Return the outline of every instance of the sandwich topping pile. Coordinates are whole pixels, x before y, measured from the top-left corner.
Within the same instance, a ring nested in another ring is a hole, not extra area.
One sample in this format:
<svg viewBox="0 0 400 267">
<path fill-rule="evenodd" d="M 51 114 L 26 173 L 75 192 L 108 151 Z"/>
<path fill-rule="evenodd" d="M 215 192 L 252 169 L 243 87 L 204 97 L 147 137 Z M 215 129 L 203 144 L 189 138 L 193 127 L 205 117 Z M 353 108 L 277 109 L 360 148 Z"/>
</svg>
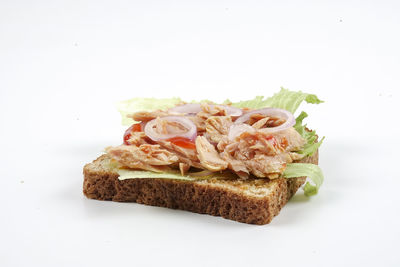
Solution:
<svg viewBox="0 0 400 267">
<path fill-rule="evenodd" d="M 124 124 L 130 125 L 123 137 L 123 144 L 106 148 L 106 152 L 112 159 L 113 166 L 120 175 L 120 179 L 151 178 L 184 179 L 188 180 L 205 179 L 274 179 L 282 177 L 290 178 L 292 177 L 307 176 L 311 179 L 304 187 L 305 195 L 316 194 L 323 178 L 321 170 L 317 165 L 304 163 L 293 163 L 316 152 L 322 142 L 323 138 L 318 142 L 316 133 L 307 129 L 302 120 L 308 115 L 302 111 L 296 119 L 293 115 L 302 102 L 317 104 L 322 102 L 315 95 L 292 91 L 282 88 L 280 92 L 269 98 L 259 97 L 252 100 L 233 103 L 228 100 L 221 104 L 206 101 L 186 103 L 177 98 L 167 99 L 143 99 L 137 98 L 121 102 L 119 108 L 122 115 Z"/>
</svg>

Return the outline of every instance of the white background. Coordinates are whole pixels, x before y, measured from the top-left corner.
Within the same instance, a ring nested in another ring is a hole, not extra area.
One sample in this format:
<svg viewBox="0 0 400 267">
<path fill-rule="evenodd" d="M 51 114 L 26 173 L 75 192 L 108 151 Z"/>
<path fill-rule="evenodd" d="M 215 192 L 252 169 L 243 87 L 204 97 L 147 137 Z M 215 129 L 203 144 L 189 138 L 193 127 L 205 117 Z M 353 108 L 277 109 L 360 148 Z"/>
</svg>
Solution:
<svg viewBox="0 0 400 267">
<path fill-rule="evenodd" d="M 2 1 L 0 5 L 0 154 L 1 175 L 0 266 L 384 266 L 400 266 L 399 244 L 400 238 L 399 154 L 400 24 L 400 1 L 102 1 Z M 120 144 L 124 129 L 114 105 L 117 101 L 140 96 L 166 97 L 179 96 L 186 100 L 207 98 L 215 101 L 248 99 L 258 95 L 272 95 L 280 86 L 317 94 L 326 103 L 316 106 L 304 105 L 300 108 L 309 112 L 308 124 L 327 139 L 320 150 L 320 164 L 325 174 L 325 182 L 318 196 L 306 199 L 300 191 L 269 225 L 261 226 L 248 225 L 215 217 L 129 203 L 118 203 L 89 200 L 82 195 L 82 166 L 99 156 L 105 146 Z"/>
</svg>

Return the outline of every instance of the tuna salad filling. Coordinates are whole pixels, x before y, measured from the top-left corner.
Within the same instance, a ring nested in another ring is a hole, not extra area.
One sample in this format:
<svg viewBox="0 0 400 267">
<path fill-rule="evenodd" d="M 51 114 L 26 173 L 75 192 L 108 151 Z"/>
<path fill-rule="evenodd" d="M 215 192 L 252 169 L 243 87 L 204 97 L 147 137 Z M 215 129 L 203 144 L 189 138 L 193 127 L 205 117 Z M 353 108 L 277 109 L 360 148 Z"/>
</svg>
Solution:
<svg viewBox="0 0 400 267">
<path fill-rule="evenodd" d="M 106 148 L 106 152 L 123 168 L 136 169 L 157 172 L 164 172 L 179 170 L 182 175 L 189 173 L 207 174 L 217 172 L 228 171 L 235 174 L 242 179 L 255 178 L 253 177 L 274 179 L 280 177 L 285 170 L 287 164 L 302 158 L 306 155 L 298 152 L 305 147 L 306 141 L 294 128 L 295 119 L 289 111 L 277 108 L 252 109 L 247 107 L 239 108 L 228 105 L 219 105 L 208 103 L 189 104 L 179 103 L 174 107 L 163 110 L 136 112 L 127 116 L 137 122 L 127 129 L 124 135 L 124 141 L 122 145 Z"/>
</svg>

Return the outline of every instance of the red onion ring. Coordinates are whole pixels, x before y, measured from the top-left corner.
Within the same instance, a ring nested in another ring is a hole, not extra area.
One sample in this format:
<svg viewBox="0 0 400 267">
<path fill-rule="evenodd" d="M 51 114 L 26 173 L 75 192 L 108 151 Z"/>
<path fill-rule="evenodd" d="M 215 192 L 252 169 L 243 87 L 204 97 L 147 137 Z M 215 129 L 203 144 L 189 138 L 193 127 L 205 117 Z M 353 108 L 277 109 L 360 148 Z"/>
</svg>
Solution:
<svg viewBox="0 0 400 267">
<path fill-rule="evenodd" d="M 197 103 L 189 103 L 191 104 L 186 104 L 177 106 L 170 109 L 169 108 L 169 112 L 187 114 L 196 114 L 201 111 L 202 111 L 201 106 L 201 104 Z M 234 107 L 226 105 L 214 105 L 212 104 L 209 106 L 214 107 L 218 107 L 222 108 L 226 110 L 227 115 L 237 117 L 241 116 L 243 113 L 241 109 L 239 108 Z"/>
<path fill-rule="evenodd" d="M 251 126 L 247 124 L 241 123 L 243 124 L 234 124 L 230 126 L 228 134 L 228 138 L 230 141 L 234 141 L 236 137 L 240 136 L 242 133 L 246 132 L 253 133 L 257 131 Z"/>
<path fill-rule="evenodd" d="M 218 105 L 216 106 L 224 108 L 229 116 L 231 116 L 238 117 L 242 115 L 243 113 L 242 109 L 234 107 L 227 105 Z"/>
<path fill-rule="evenodd" d="M 177 106 L 174 107 L 169 109 L 169 112 L 179 113 L 188 114 L 196 114 L 201 111 L 201 105 L 198 103 L 192 103 L 188 104 L 185 104 Z"/>
<path fill-rule="evenodd" d="M 295 119 L 292 113 L 283 109 L 275 108 L 262 108 L 264 109 L 260 109 L 251 111 L 240 117 L 235 121 L 235 124 L 238 124 L 247 122 L 253 114 L 262 114 L 268 116 L 281 118 L 286 120 L 285 121 L 284 123 L 276 127 L 263 128 L 258 131 L 260 131 L 266 133 L 271 133 L 280 131 L 288 128 L 293 126 L 295 123 Z"/>
<path fill-rule="evenodd" d="M 141 131 L 144 131 L 145 125 L 146 127 L 147 122 L 140 122 L 141 127 Z"/>
<path fill-rule="evenodd" d="M 144 128 L 144 131 L 147 136 L 154 141 L 158 141 L 172 138 L 176 137 L 180 137 L 187 138 L 193 141 L 196 138 L 197 134 L 197 130 L 196 126 L 192 121 L 185 117 L 179 116 L 168 116 L 164 117 L 161 117 L 160 119 L 172 122 L 175 122 L 180 124 L 187 129 L 187 132 L 183 133 L 160 134 L 155 131 L 154 127 L 157 123 L 157 119 L 154 119 L 148 122 L 147 123 Z"/>
</svg>

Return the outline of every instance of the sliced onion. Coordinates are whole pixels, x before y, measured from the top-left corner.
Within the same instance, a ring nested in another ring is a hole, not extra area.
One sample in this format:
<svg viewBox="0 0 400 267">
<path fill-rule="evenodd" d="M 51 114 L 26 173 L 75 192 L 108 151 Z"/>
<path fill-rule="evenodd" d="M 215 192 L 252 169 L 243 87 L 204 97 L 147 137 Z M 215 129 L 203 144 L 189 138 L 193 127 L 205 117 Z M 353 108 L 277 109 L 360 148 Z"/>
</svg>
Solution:
<svg viewBox="0 0 400 267">
<path fill-rule="evenodd" d="M 145 125 L 146 127 L 147 122 L 142 122 L 144 121 L 140 122 L 141 127 L 141 131 L 144 131 Z"/>
<path fill-rule="evenodd" d="M 196 138 L 197 134 L 197 129 L 195 124 L 189 119 L 185 117 L 179 116 L 166 116 L 159 119 L 174 122 L 175 122 L 180 124 L 187 129 L 187 131 L 183 133 L 179 133 L 161 134 L 156 132 L 154 127 L 156 126 L 157 120 L 158 119 L 154 119 L 148 122 L 147 123 L 144 129 L 145 134 L 151 139 L 154 141 L 158 141 L 172 138 L 176 137 L 180 137 L 187 138 L 193 141 Z"/>
<path fill-rule="evenodd" d="M 228 135 L 228 139 L 231 141 L 234 141 L 236 137 L 240 136 L 243 132 L 253 133 L 256 131 L 253 127 L 247 124 L 241 123 L 243 124 L 235 124 L 231 125 L 229 131 Z"/>
<path fill-rule="evenodd" d="M 174 107 L 170 109 L 169 108 L 169 112 L 187 114 L 196 114 L 201 111 L 201 105 L 198 103 L 191 103 L 189 104 L 185 104 Z"/>
<path fill-rule="evenodd" d="M 239 124 L 247 122 L 253 114 L 260 114 L 265 115 L 269 117 L 277 117 L 285 120 L 286 121 L 282 124 L 276 127 L 273 127 L 263 128 L 258 131 L 270 133 L 280 131 L 288 128 L 293 126 L 295 123 L 295 119 L 292 113 L 289 112 L 285 110 L 276 108 L 262 108 L 264 109 L 260 109 L 251 111 L 240 117 L 235 121 L 235 124 Z"/>
<path fill-rule="evenodd" d="M 191 104 L 186 104 L 177 106 L 170 109 L 169 108 L 169 112 L 175 113 L 190 114 L 196 114 L 201 111 L 202 111 L 201 106 L 199 103 L 189 103 Z M 234 107 L 226 105 L 216 105 L 210 104 L 211 107 L 218 107 L 226 110 L 227 115 L 237 117 L 242 115 L 243 113 L 241 109 L 239 108 Z"/>
<path fill-rule="evenodd" d="M 226 110 L 227 115 L 237 117 L 241 116 L 243 113 L 242 109 L 234 107 L 227 105 L 217 105 L 217 106 Z"/>
</svg>

